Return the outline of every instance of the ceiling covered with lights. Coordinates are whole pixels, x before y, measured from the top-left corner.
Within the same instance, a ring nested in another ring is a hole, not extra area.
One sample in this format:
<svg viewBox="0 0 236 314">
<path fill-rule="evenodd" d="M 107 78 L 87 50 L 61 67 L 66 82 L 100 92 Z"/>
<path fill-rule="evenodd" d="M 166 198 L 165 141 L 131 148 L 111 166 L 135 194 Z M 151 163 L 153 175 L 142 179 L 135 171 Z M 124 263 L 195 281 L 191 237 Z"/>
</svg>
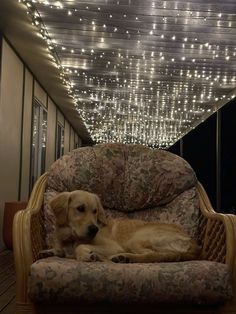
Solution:
<svg viewBox="0 0 236 314">
<path fill-rule="evenodd" d="M 64 1 L 42 0 L 21 0 L 26 7 L 29 15 L 38 32 L 46 42 L 55 64 L 59 70 L 61 79 L 68 90 L 69 96 L 73 98 L 75 108 L 79 114 L 94 142 L 113 142 L 140 143 L 148 146 L 165 148 L 171 145 L 205 119 L 230 99 L 234 97 L 236 82 L 236 0 L 179 0 L 158 1 L 142 0 L 68 0 Z"/>
</svg>

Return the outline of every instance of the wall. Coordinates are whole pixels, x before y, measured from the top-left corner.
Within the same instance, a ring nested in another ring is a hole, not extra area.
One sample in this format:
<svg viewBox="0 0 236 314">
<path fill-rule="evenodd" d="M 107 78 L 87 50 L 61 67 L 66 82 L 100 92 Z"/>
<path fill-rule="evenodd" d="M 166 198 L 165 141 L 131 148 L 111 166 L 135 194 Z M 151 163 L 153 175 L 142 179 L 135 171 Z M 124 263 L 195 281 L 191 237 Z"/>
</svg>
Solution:
<svg viewBox="0 0 236 314">
<path fill-rule="evenodd" d="M 207 192 L 214 209 L 220 212 L 236 213 L 236 166 L 235 162 L 236 150 L 236 100 L 232 100 L 189 133 L 171 147 L 168 150 L 179 155 L 188 161 L 195 171 L 199 180 L 203 185 Z"/>
<path fill-rule="evenodd" d="M 1 54 L 0 101 L 0 174 L 1 179 L 0 184 L 0 251 L 4 246 L 2 236 L 4 204 L 8 201 L 27 200 L 29 196 L 31 149 L 32 111 L 32 106 L 33 98 L 36 97 L 47 110 L 48 116 L 46 156 L 46 170 L 50 166 L 55 159 L 56 154 L 56 125 L 59 120 L 65 127 L 65 153 L 73 149 L 78 145 L 81 146 L 81 140 L 50 97 L 11 46 L 6 39 L 0 39 L 1 45 Z"/>
<path fill-rule="evenodd" d="M 1 83 L 0 106 L 0 124 L 1 128 L 0 135 L 0 175 L 1 179 L 0 184 L 0 224 L 2 224 L 4 203 L 7 200 L 17 200 L 19 195 L 19 183 L 20 167 L 21 145 L 22 105 L 23 85 L 18 83 L 23 81 L 24 68 L 23 65 L 4 40 L 2 47 L 2 57 L 1 72 Z M 3 245 L 1 237 L 0 239 L 0 248 Z M 8 92 L 10 85 L 11 92 Z"/>
</svg>

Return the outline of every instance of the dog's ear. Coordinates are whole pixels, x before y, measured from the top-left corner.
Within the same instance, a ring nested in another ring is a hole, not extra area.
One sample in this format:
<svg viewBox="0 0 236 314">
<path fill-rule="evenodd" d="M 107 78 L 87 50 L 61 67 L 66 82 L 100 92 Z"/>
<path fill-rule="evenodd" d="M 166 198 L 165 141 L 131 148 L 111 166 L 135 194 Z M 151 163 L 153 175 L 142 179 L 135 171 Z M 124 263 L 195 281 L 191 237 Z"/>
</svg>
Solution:
<svg viewBox="0 0 236 314">
<path fill-rule="evenodd" d="M 68 217 L 68 208 L 70 197 L 70 192 L 63 192 L 59 194 L 50 201 L 49 204 L 56 218 L 56 221 L 58 225 L 64 225 L 67 223 Z"/>
<path fill-rule="evenodd" d="M 97 206 L 98 212 L 98 223 L 103 224 L 101 225 L 105 225 L 107 224 L 107 220 L 104 209 L 101 203 L 100 198 L 96 195 Z"/>
</svg>

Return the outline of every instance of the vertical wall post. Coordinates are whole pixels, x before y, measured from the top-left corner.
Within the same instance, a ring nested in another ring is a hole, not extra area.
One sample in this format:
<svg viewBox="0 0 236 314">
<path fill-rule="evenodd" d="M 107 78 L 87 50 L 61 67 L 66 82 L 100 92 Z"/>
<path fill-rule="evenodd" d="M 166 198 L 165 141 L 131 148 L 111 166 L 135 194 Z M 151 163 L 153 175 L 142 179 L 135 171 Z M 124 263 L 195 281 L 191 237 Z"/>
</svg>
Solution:
<svg viewBox="0 0 236 314">
<path fill-rule="evenodd" d="M 22 166 L 23 156 L 23 131 L 24 119 L 24 115 L 25 91 L 25 80 L 26 72 L 25 65 L 23 70 L 23 74 L 22 95 L 22 103 L 21 120 L 21 129 L 20 150 L 20 159 L 19 176 L 18 193 L 18 201 L 20 201 L 21 197 L 21 192 L 22 170 L 23 164 Z"/>
<path fill-rule="evenodd" d="M 180 148 L 180 155 L 183 159 L 183 138 L 181 138 L 179 142 Z"/>
<path fill-rule="evenodd" d="M 217 112 L 217 116 L 216 135 L 216 210 L 219 212 L 221 209 L 221 110 L 218 110 Z"/>
<path fill-rule="evenodd" d="M 33 76 L 32 96 L 32 100 L 31 104 L 32 108 L 31 115 L 31 126 L 30 143 L 30 161 L 29 168 L 30 166 L 29 177 L 29 195 L 30 197 L 32 186 L 32 153 L 33 155 L 32 149 L 33 133 L 34 114 L 33 104 L 35 91 L 35 79 Z"/>
</svg>

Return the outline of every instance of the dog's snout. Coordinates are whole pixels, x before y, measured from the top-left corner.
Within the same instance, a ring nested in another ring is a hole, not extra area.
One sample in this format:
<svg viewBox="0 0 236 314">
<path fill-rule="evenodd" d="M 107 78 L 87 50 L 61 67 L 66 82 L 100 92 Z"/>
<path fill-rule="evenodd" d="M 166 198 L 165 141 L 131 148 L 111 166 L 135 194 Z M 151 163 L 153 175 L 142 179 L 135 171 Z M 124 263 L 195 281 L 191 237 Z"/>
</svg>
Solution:
<svg viewBox="0 0 236 314">
<path fill-rule="evenodd" d="M 89 225 L 88 228 L 88 232 L 89 236 L 95 236 L 96 235 L 98 231 L 98 227 L 97 226 L 92 224 L 93 225 Z"/>
</svg>

